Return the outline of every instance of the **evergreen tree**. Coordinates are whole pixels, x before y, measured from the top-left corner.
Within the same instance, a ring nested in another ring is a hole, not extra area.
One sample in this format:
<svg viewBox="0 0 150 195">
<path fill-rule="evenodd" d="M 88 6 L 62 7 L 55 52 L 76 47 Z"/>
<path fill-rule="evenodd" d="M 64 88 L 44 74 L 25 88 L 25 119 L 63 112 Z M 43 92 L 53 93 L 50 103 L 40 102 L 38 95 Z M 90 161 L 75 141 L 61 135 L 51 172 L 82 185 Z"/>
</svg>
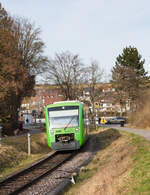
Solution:
<svg viewBox="0 0 150 195">
<path fill-rule="evenodd" d="M 115 88 L 118 95 L 117 97 L 120 102 L 122 106 L 125 106 L 127 100 L 130 100 L 132 112 L 138 106 L 137 101 L 140 96 L 140 94 L 146 87 L 146 81 L 148 80 L 147 73 L 144 68 L 144 66 L 145 60 L 142 60 L 142 56 L 139 54 L 138 50 L 134 47 L 129 46 L 129 47 L 124 48 L 122 54 L 117 57 L 116 60 L 114 68 L 113 66 L 112 75 L 112 83 Z"/>
</svg>

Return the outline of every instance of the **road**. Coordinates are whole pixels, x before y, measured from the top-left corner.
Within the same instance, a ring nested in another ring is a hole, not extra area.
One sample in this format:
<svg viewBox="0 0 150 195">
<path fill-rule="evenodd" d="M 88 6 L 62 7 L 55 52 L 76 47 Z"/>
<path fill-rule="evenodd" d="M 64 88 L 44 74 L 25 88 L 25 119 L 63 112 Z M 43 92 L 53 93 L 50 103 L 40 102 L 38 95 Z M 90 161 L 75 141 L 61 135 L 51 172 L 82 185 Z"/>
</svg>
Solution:
<svg viewBox="0 0 150 195">
<path fill-rule="evenodd" d="M 24 123 L 23 127 L 24 129 L 28 129 L 30 131 L 27 131 L 31 134 L 35 134 L 40 133 L 43 131 L 41 130 L 40 130 L 38 125 L 29 124 L 28 126 L 27 124 L 25 125 Z"/>
<path fill-rule="evenodd" d="M 116 129 L 125 131 L 133 133 L 138 134 L 144 137 L 148 140 L 150 141 L 150 129 L 148 130 L 141 129 L 129 128 L 125 126 L 126 127 L 120 127 L 120 125 L 118 124 L 115 124 L 111 125 L 105 125 L 105 126 L 114 128 Z M 28 128 L 30 133 L 32 134 L 41 133 L 42 131 L 37 128 L 36 130 L 36 128 L 32 129 L 33 128 L 29 126 L 25 127 Z"/>
<path fill-rule="evenodd" d="M 111 127 L 116 129 L 125 131 L 133 133 L 138 134 L 144 137 L 148 140 L 150 141 L 150 129 L 148 130 L 141 129 L 129 128 L 125 126 L 126 127 L 120 127 L 120 125 L 106 125 L 106 127 Z"/>
</svg>

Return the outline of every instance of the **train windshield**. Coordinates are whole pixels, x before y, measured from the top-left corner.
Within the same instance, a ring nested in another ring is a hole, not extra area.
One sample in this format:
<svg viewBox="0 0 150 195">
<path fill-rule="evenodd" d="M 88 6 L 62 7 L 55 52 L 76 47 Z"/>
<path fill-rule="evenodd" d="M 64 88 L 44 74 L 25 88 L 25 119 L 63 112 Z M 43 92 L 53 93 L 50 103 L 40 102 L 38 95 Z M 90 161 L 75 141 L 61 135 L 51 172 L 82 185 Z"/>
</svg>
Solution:
<svg viewBox="0 0 150 195">
<path fill-rule="evenodd" d="M 77 106 L 62 106 L 60 107 L 48 108 L 48 112 L 49 118 L 50 129 L 56 128 L 60 128 L 75 127 L 79 126 L 79 113 L 78 111 L 79 107 Z"/>
</svg>

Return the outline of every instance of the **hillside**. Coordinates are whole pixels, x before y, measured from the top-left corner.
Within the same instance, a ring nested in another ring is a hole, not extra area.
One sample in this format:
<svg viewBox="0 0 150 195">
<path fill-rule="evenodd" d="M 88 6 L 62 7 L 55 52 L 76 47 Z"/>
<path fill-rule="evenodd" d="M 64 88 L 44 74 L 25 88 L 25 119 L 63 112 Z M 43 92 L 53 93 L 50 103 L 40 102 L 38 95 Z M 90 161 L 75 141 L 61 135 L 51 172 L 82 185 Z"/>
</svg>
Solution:
<svg viewBox="0 0 150 195">
<path fill-rule="evenodd" d="M 103 132 L 97 133 L 97 141 L 101 142 L 101 148 L 90 164 L 86 167 L 82 167 L 76 181 L 76 184 L 71 187 L 68 191 L 63 194 L 68 195 L 80 195 L 84 194 L 89 195 L 120 195 L 135 194 L 133 195 L 140 194 L 149 194 L 150 190 L 150 181 L 149 183 L 150 176 L 149 172 L 150 166 L 150 158 L 149 160 L 150 152 L 150 143 L 141 137 L 137 135 L 129 133 L 122 132 L 110 129 Z M 115 137 L 117 133 L 121 135 L 114 140 L 113 139 L 114 135 Z M 110 140 L 113 142 L 110 145 Z"/>
</svg>

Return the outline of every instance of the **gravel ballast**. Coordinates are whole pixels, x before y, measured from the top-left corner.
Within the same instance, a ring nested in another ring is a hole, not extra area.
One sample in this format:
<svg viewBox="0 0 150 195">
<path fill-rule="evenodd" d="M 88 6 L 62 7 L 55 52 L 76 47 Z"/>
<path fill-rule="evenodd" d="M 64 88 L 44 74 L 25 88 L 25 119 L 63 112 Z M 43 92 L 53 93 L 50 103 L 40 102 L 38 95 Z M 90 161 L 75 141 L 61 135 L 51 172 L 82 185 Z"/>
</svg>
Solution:
<svg viewBox="0 0 150 195">
<path fill-rule="evenodd" d="M 42 179 L 37 183 L 30 187 L 26 190 L 23 192 L 21 192 L 21 194 L 26 195 L 26 194 L 31 195 L 41 195 L 46 194 L 50 195 L 61 194 L 65 187 L 72 183 L 71 180 L 74 173 L 79 171 L 81 166 L 83 166 L 89 162 L 92 158 L 95 152 L 94 148 L 92 146 L 93 144 L 91 143 L 95 142 L 96 138 L 95 136 L 90 136 L 89 140 L 87 142 L 83 148 L 77 153 L 77 155 L 57 169 L 57 170 L 50 175 L 45 177 Z"/>
</svg>

